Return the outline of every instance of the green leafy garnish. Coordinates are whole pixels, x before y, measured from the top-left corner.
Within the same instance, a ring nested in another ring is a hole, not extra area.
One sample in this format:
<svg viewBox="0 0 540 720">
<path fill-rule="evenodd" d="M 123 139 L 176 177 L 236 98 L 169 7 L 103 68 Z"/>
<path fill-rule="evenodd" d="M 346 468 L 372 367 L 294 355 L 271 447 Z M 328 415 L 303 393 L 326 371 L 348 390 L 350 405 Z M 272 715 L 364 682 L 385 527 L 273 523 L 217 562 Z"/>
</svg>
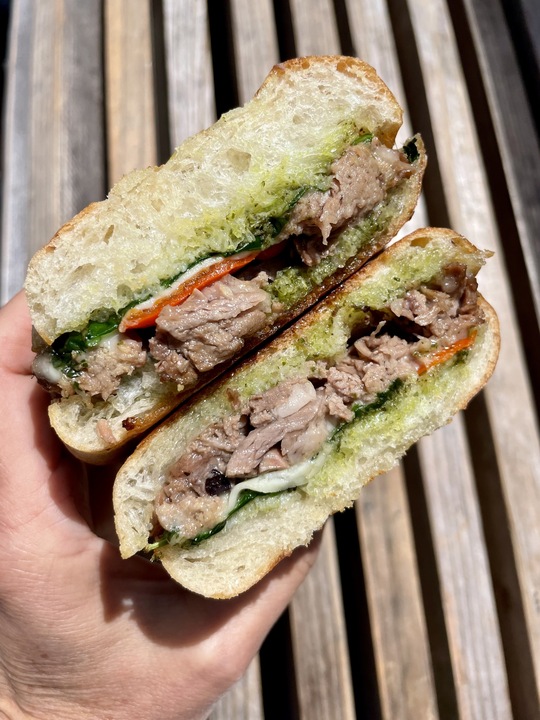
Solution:
<svg viewBox="0 0 540 720">
<path fill-rule="evenodd" d="M 355 145 L 362 143 L 368 143 L 372 141 L 374 137 L 372 133 L 367 132 L 362 134 L 358 137 L 350 144 Z"/>
<path fill-rule="evenodd" d="M 402 386 L 404 381 L 398 378 L 396 378 L 385 391 L 378 393 L 376 398 L 372 403 L 361 405 L 353 405 L 352 408 L 356 420 L 364 417 L 375 410 L 381 409 L 388 401 Z"/>
<path fill-rule="evenodd" d="M 214 528 L 199 534 L 194 538 L 188 541 L 187 546 L 197 545 L 208 538 L 220 532 L 225 526 L 230 517 L 231 517 L 243 507 L 257 496 L 266 494 L 258 491 L 250 490 L 244 490 L 239 496 L 236 504 L 224 520 L 216 525 Z M 272 496 L 278 493 L 270 493 L 266 496 Z"/>
<path fill-rule="evenodd" d="M 237 501 L 234 507 L 228 514 L 225 519 L 209 530 L 203 532 L 191 539 L 185 539 L 176 544 L 182 547 L 190 547 L 198 544 L 223 530 L 228 520 L 243 507 L 258 496 L 263 495 L 270 497 L 277 495 L 280 492 L 266 493 L 247 489 L 241 492 Z M 154 542 L 147 544 L 145 548 L 145 552 L 152 552 L 170 543 L 174 539 L 180 539 L 179 533 L 174 531 L 163 531 Z"/>
<path fill-rule="evenodd" d="M 120 322 L 120 316 L 114 312 L 109 318 L 103 321 L 91 321 L 85 329 L 81 332 L 73 332 L 67 333 L 59 337 L 52 345 L 53 363 L 55 367 L 60 370 L 70 378 L 79 373 L 74 364 L 72 353 L 82 353 L 91 348 L 95 347 L 106 337 L 115 332 Z"/>
</svg>

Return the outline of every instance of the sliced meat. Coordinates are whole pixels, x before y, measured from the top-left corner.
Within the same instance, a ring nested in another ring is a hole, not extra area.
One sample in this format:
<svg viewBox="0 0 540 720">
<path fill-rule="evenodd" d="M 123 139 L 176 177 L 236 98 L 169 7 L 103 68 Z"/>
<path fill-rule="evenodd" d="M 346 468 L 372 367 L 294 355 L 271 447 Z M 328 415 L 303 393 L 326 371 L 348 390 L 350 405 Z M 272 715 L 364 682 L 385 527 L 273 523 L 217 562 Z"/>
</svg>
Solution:
<svg viewBox="0 0 540 720">
<path fill-rule="evenodd" d="M 272 413 L 274 419 L 253 429 L 240 444 L 231 457 L 227 466 L 226 475 L 231 478 L 246 477 L 254 474 L 261 460 L 268 451 L 282 441 L 287 434 L 306 429 L 311 422 L 315 419 L 319 411 L 320 402 L 313 385 L 306 380 L 296 384 L 288 383 L 288 396 Z"/>
<path fill-rule="evenodd" d="M 184 480 L 188 480 L 190 486 L 195 488 L 201 495 L 205 490 L 205 483 L 214 470 L 223 472 L 230 457 L 247 433 L 246 417 L 241 415 L 233 415 L 226 418 L 221 422 L 210 425 L 201 434 L 191 441 L 183 454 L 169 469 L 166 487 L 166 493 L 170 498 L 176 491 L 176 481 L 180 480 L 180 489 L 183 493 Z"/>
<path fill-rule="evenodd" d="M 190 484 L 188 480 L 184 478 L 183 482 L 177 482 L 175 486 L 175 493 L 170 495 L 163 489 L 160 493 L 155 503 L 155 514 L 160 527 L 166 530 L 180 532 L 182 536 L 192 538 L 203 531 L 212 529 L 222 518 L 227 503 L 226 496 L 220 495 L 199 494 Z"/>
<path fill-rule="evenodd" d="M 366 404 L 374 401 L 378 393 L 384 391 L 395 379 L 407 377 L 417 372 L 419 365 L 414 356 L 416 349 L 416 343 L 409 343 L 404 339 L 384 334 L 373 334 L 357 340 L 354 344 L 354 352 L 350 352 L 347 357 L 329 370 L 327 384 L 325 389 L 328 411 L 338 419 L 351 420 L 353 415 L 350 405 L 355 402 Z"/>
<path fill-rule="evenodd" d="M 299 429 L 290 431 L 285 434 L 281 442 L 281 453 L 286 458 L 290 465 L 294 465 L 315 455 L 323 445 L 328 436 L 329 431 L 332 426 L 326 419 L 325 393 L 323 388 L 319 388 L 316 392 L 317 409 L 315 415 L 307 425 Z"/>
<path fill-rule="evenodd" d="M 250 424 L 254 427 L 264 426 L 278 419 L 285 418 L 293 414 L 316 398 L 316 392 L 312 383 L 308 380 L 300 380 L 296 378 L 282 382 L 260 395 L 254 395 L 249 402 L 249 408 Z"/>
<path fill-rule="evenodd" d="M 192 537 L 206 529 L 213 527 L 219 521 L 215 518 L 223 511 L 225 502 L 218 488 L 217 479 L 224 475 L 228 459 L 246 434 L 246 417 L 239 415 L 234 415 L 210 426 L 191 442 L 182 456 L 169 468 L 166 480 L 155 502 L 155 512 L 160 525 L 164 530 L 180 530 L 187 537 Z M 206 506 L 205 501 L 211 496 L 211 502 Z"/>
<path fill-rule="evenodd" d="M 180 348 L 180 344 L 175 343 L 174 339 L 170 338 L 165 342 L 165 337 L 154 340 L 153 338 L 150 342 L 151 355 L 156 362 L 156 369 L 159 374 L 161 380 L 164 382 L 172 381 L 177 383 L 179 390 L 183 390 L 192 386 L 197 382 L 198 375 L 190 361 L 182 355 Z"/>
<path fill-rule="evenodd" d="M 260 474 L 268 472 L 287 469 L 291 465 L 288 461 L 277 448 L 273 448 L 264 455 L 260 462 L 258 470 Z"/>
<path fill-rule="evenodd" d="M 140 341 L 123 336 L 117 336 L 113 339 L 102 343 L 96 348 L 74 355 L 75 362 L 82 368 L 77 380 L 79 387 L 93 396 L 99 395 L 105 400 L 118 389 L 123 376 L 130 375 L 137 369 L 145 366 L 147 354 Z"/>
<path fill-rule="evenodd" d="M 243 346 L 246 338 L 254 334 L 266 324 L 272 311 L 270 295 L 263 289 L 267 281 L 266 276 L 262 273 L 250 281 L 239 280 L 232 276 L 227 276 L 201 291 L 197 290 L 183 303 L 176 307 L 166 306 L 160 314 L 156 323 L 157 328 L 155 337 L 150 340 L 150 353 L 157 362 L 156 369 L 163 379 L 177 381 L 187 386 L 193 384 L 198 373 L 208 371 L 236 354 Z"/>
<path fill-rule="evenodd" d="M 464 265 L 455 263 L 446 267 L 444 272 L 435 287 L 423 287 L 407 292 L 405 296 L 391 303 L 390 309 L 397 318 L 404 317 L 417 326 L 416 331 L 424 335 L 438 338 L 443 346 L 449 346 L 466 336 L 470 328 L 479 325 L 483 320 L 483 314 L 478 305 L 478 298 L 476 277 L 468 273 Z"/>
<path fill-rule="evenodd" d="M 388 191 L 411 173 L 411 168 L 399 151 L 388 148 L 375 138 L 369 143 L 359 143 L 348 148 L 343 155 L 331 164 L 332 182 L 327 192 L 315 191 L 304 196 L 294 207 L 290 218 L 280 234 L 282 239 L 292 236 L 302 236 L 294 241 L 303 262 L 309 266 L 317 265 L 331 250 L 331 234 L 350 223 L 356 221 L 368 214 L 375 206 L 385 198 Z"/>
</svg>

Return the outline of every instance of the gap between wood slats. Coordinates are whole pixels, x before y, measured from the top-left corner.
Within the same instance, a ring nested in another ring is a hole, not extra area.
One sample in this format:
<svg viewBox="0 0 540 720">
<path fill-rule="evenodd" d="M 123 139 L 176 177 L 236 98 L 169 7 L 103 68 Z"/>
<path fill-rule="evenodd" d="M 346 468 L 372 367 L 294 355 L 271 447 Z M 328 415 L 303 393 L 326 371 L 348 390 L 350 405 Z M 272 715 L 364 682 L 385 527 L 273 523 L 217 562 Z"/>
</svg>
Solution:
<svg viewBox="0 0 540 720">
<path fill-rule="evenodd" d="M 155 140 L 157 157 L 157 163 L 162 164 L 167 161 L 173 148 L 169 118 L 169 96 L 167 62 L 163 0 L 151 0 L 150 7 L 150 20 L 152 44 L 153 85 L 154 111 L 156 134 Z"/>
<path fill-rule="evenodd" d="M 406 486 L 413 534 L 415 539 L 416 555 L 422 594 L 422 599 L 430 647 L 430 654 L 439 716 L 441 720 L 453 720 L 458 717 L 458 708 L 454 677 L 442 600 L 440 576 L 435 551 L 424 484 L 417 447 L 413 447 L 407 454 L 403 461 L 406 477 Z"/>
<path fill-rule="evenodd" d="M 506 18 L 518 56 L 521 70 L 527 89 L 531 110 L 534 115 L 538 134 L 540 134 L 540 106 L 538 102 L 540 95 L 540 6 L 537 0 L 502 0 Z"/>
</svg>

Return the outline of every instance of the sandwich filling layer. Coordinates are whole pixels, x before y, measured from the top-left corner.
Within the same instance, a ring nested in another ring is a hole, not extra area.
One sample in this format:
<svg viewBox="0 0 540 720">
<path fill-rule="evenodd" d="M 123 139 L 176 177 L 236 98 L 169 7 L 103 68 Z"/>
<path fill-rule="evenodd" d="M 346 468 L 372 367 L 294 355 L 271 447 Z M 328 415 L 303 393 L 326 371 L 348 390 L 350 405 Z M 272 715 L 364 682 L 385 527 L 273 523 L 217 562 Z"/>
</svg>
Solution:
<svg viewBox="0 0 540 720">
<path fill-rule="evenodd" d="M 362 308 L 358 315 L 346 350 L 336 356 L 306 363 L 304 371 L 243 402 L 231 398 L 236 412 L 211 425 L 189 442 L 184 451 L 166 470 L 160 490 L 154 501 L 154 524 L 148 547 L 151 551 L 166 543 L 195 544 L 222 529 L 228 517 L 255 496 L 299 487 L 308 482 L 328 448 L 346 426 L 388 402 L 405 382 L 409 382 L 465 351 L 474 343 L 477 329 L 485 320 L 478 304 L 476 279 L 461 262 L 451 262 L 431 281 L 408 291 L 381 309 Z"/>
<path fill-rule="evenodd" d="M 323 189 L 305 187 L 298 189 L 284 216 L 270 219 L 268 226 L 255 241 L 240 246 L 240 252 L 225 257 L 215 256 L 203 258 L 179 277 L 168 281 L 160 293 L 129 306 L 116 315 L 102 310 L 83 332 L 63 335 L 48 349 L 38 355 L 34 364 L 34 374 L 52 393 L 66 397 L 82 394 L 90 405 L 106 401 L 131 377 L 154 374 L 175 393 L 196 385 L 201 373 L 207 372 L 238 354 L 248 338 L 274 323 L 277 317 L 348 261 L 385 224 L 384 207 L 394 188 L 411 175 L 418 153 L 414 140 L 406 145 L 403 152 L 386 147 L 375 137 L 367 134 L 361 136 L 331 163 Z M 105 421 L 99 427 L 105 441 L 110 431 Z M 349 230 L 356 233 L 351 241 Z"/>
</svg>

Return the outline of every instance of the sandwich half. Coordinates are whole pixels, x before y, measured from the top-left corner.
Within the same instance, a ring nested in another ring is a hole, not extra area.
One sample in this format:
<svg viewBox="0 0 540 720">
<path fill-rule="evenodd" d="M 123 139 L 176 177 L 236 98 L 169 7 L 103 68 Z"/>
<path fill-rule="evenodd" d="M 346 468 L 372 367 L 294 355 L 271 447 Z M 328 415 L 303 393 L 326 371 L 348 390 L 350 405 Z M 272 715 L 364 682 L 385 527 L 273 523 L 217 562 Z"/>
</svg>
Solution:
<svg viewBox="0 0 540 720">
<path fill-rule="evenodd" d="M 296 547 L 307 543 L 330 515 L 351 505 L 367 481 L 392 468 L 414 442 L 451 420 L 485 384 L 495 367 L 499 346 L 497 315 L 477 291 L 476 275 L 488 255 L 451 230 L 428 228 L 413 233 L 384 251 L 265 347 L 242 362 L 233 372 L 210 385 L 146 438 L 118 472 L 113 491 L 116 527 L 123 558 L 141 551 L 160 561 L 173 578 L 190 590 L 214 598 L 229 598 L 248 589 Z"/>
<path fill-rule="evenodd" d="M 400 151 L 393 146 L 403 116 L 397 101 L 369 65 L 351 57 L 309 57 L 290 61 L 274 67 L 252 102 L 223 116 L 213 127 L 185 141 L 164 165 L 130 173 L 113 188 L 107 200 L 91 205 L 60 229 L 48 245 L 35 255 L 29 266 L 25 287 L 35 332 L 35 376 L 53 395 L 49 419 L 60 437 L 75 454 L 91 462 L 104 461 L 124 443 L 140 434 L 240 357 L 296 317 L 388 243 L 410 217 L 418 200 L 426 159 L 421 137 L 415 135 Z"/>
</svg>

